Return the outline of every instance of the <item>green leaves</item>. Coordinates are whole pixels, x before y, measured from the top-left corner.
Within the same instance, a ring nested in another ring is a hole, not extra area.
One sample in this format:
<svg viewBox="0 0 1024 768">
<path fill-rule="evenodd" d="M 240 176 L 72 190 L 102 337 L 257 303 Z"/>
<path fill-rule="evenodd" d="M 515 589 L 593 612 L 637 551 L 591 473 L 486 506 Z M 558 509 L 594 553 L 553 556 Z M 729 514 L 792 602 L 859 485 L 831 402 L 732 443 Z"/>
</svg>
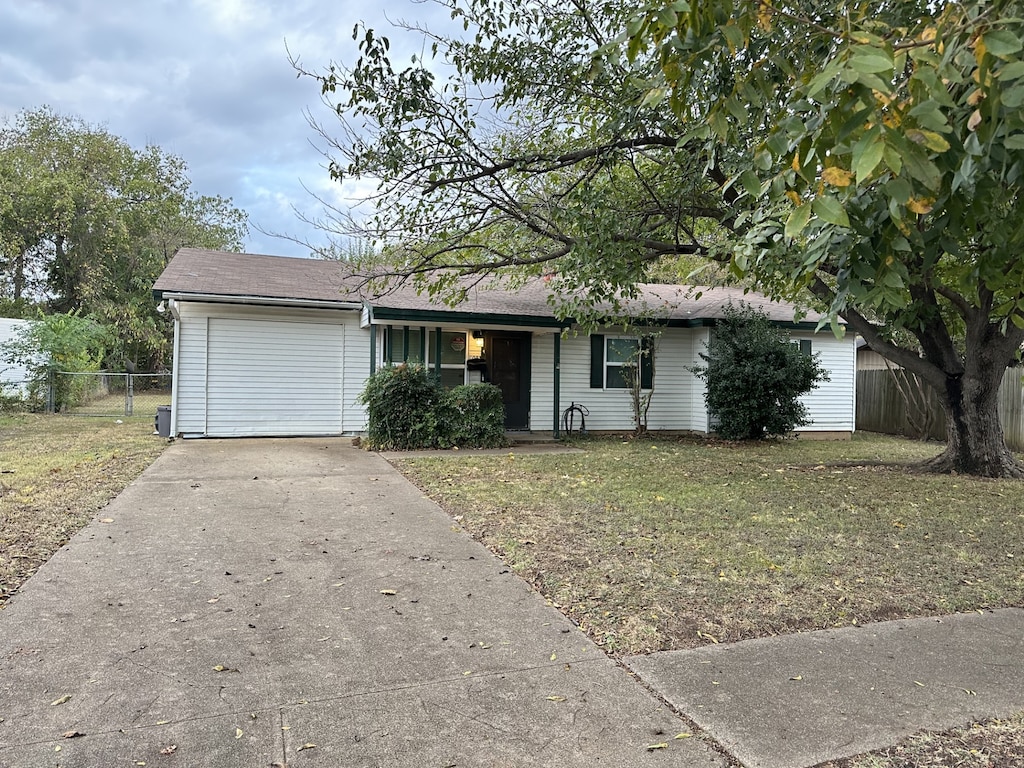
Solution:
<svg viewBox="0 0 1024 768">
<path fill-rule="evenodd" d="M 784 230 L 784 233 L 787 238 L 798 238 L 809 222 L 812 211 L 812 204 L 805 203 L 794 208 L 787 219 Z"/>
<path fill-rule="evenodd" d="M 881 136 L 879 131 L 874 131 L 867 134 L 854 146 L 852 159 L 853 171 L 859 185 L 864 185 L 882 160 L 885 148 L 885 143 Z"/>
<path fill-rule="evenodd" d="M 998 58 L 1010 60 L 1014 54 L 1019 53 L 1024 47 L 1020 38 L 1012 31 L 1008 29 L 995 29 L 983 35 L 984 44 L 988 53 Z"/>
<path fill-rule="evenodd" d="M 862 73 L 871 73 L 892 72 L 894 65 L 892 54 L 882 49 L 865 46 L 856 46 L 848 62 L 855 71 Z"/>
<path fill-rule="evenodd" d="M 843 206 L 835 197 L 824 195 L 814 198 L 812 205 L 813 213 L 817 216 L 831 224 L 844 227 L 850 227 L 850 221 L 846 212 Z"/>
</svg>

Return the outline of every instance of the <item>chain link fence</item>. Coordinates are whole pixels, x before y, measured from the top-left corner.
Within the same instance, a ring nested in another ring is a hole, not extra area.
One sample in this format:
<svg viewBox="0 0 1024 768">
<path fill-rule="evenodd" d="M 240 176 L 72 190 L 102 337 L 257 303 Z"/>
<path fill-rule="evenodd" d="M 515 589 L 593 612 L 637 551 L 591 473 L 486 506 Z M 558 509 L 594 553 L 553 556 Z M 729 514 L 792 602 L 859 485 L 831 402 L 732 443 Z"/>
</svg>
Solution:
<svg viewBox="0 0 1024 768">
<path fill-rule="evenodd" d="M 172 373 L 135 374 L 108 372 L 85 373 L 53 372 L 47 380 L 24 382 L 20 389 L 23 400 L 33 410 L 81 416 L 124 417 L 154 417 L 159 406 L 170 404 Z"/>
</svg>

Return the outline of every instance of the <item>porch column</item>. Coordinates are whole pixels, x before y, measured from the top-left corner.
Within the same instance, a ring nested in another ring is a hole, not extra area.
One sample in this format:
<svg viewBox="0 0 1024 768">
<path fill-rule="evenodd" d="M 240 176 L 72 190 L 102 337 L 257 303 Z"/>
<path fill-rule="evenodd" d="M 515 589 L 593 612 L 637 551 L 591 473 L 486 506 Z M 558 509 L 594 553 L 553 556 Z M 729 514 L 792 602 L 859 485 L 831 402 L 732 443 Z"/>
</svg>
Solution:
<svg viewBox="0 0 1024 768">
<path fill-rule="evenodd" d="M 434 345 L 434 370 L 439 381 L 441 374 L 442 334 L 442 328 L 439 326 L 435 328 Z"/>
<path fill-rule="evenodd" d="M 553 436 L 555 440 L 560 439 L 560 428 L 559 426 L 560 418 L 560 351 L 561 331 L 557 330 L 554 336 L 553 367 Z"/>
<path fill-rule="evenodd" d="M 377 341 L 377 326 L 370 325 L 370 331 L 371 331 L 369 348 L 370 354 L 370 360 L 369 371 L 372 376 L 376 371 Z"/>
<path fill-rule="evenodd" d="M 384 358 L 386 365 L 390 366 L 393 362 L 393 341 L 394 335 L 393 326 L 389 324 L 385 328 L 384 351 Z"/>
</svg>

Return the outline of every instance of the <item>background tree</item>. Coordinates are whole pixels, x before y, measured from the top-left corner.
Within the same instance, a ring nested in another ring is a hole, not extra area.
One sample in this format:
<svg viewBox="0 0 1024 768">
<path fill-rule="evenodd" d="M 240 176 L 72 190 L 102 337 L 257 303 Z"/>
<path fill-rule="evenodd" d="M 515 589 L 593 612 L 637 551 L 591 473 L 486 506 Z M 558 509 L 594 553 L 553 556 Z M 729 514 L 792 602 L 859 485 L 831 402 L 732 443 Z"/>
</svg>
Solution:
<svg viewBox="0 0 1024 768">
<path fill-rule="evenodd" d="M 0 127 L 0 287 L 10 310 L 23 310 L 36 301 L 55 313 L 86 312 L 110 328 L 114 338 L 108 353 L 118 368 L 128 360 L 141 370 L 160 368 L 167 353 L 169 326 L 157 316 L 150 292 L 153 283 L 177 248 L 184 246 L 239 249 L 246 232 L 246 215 L 224 198 L 197 195 L 191 188 L 184 161 L 153 146 L 138 151 L 101 128 L 44 108 L 20 113 Z"/>
<path fill-rule="evenodd" d="M 666 256 L 694 254 L 724 262 L 773 297 L 810 300 L 845 320 L 881 354 L 923 377 L 940 395 L 949 425 L 947 450 L 931 464 L 935 470 L 1024 478 L 1024 468 L 1006 448 L 994 403 L 999 378 L 1024 341 L 1024 266 L 1018 256 L 1024 235 L 1024 209 L 1018 202 L 1024 144 L 1024 64 L 1021 2 L 967 3 L 722 0 L 655 0 L 637 11 L 622 4 L 580 0 L 515 4 L 481 0 L 445 0 L 465 35 L 443 35 L 406 25 L 398 31 L 422 36 L 432 58 L 393 67 L 389 39 L 357 26 L 358 60 L 313 75 L 341 124 L 339 130 L 321 129 L 334 154 L 330 169 L 334 178 L 371 177 L 380 182 L 370 217 L 334 220 L 340 232 L 370 236 L 404 274 L 431 273 L 442 296 L 462 272 L 548 273 L 561 315 L 595 316 L 647 276 L 647 265 Z M 892 330 L 913 333 L 920 350 L 897 343 Z"/>
<path fill-rule="evenodd" d="M 0 347 L 0 356 L 5 362 L 20 364 L 33 376 L 28 389 L 30 402 L 40 409 L 47 406 L 46 399 L 49 393 L 53 393 L 53 401 L 47 405 L 57 411 L 76 405 L 93 382 L 92 378 L 58 375 L 97 372 L 113 339 L 108 328 L 91 317 L 83 316 L 77 312 L 44 315 L 40 314 Z"/>
<path fill-rule="evenodd" d="M 716 325 L 711 343 L 706 353 L 699 354 L 707 365 L 694 368 L 694 373 L 706 383 L 705 399 L 717 433 L 729 440 L 755 440 L 788 436 L 796 429 L 809 423 L 806 408 L 799 400 L 820 382 L 829 380 L 817 358 L 802 351 L 799 345 L 791 342 L 787 332 L 773 325 L 764 314 L 745 306 L 738 307 L 728 306 L 725 318 Z"/>
</svg>

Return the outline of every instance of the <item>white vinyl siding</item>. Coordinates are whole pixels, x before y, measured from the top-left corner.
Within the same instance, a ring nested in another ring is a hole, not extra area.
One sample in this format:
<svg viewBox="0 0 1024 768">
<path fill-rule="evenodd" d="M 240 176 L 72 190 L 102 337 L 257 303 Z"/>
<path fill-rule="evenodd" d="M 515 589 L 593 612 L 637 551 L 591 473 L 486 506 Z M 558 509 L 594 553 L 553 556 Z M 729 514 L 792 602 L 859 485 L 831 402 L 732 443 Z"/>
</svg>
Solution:
<svg viewBox="0 0 1024 768">
<path fill-rule="evenodd" d="M 855 427 L 856 352 L 851 332 L 844 339 L 838 339 L 830 331 L 815 334 L 795 332 L 791 334 L 792 341 L 811 340 L 811 353 L 818 356 L 821 365 L 829 375 L 829 381 L 819 383 L 816 388 L 802 397 L 801 402 L 806 406 L 811 422 L 799 431 L 832 431 L 853 432 Z"/>
<path fill-rule="evenodd" d="M 24 396 L 27 392 L 27 384 L 33 374 L 23 364 L 7 362 L 0 358 L 0 388 L 10 392 L 16 392 Z M 30 322 L 22 319 L 0 318 L 0 345 L 16 340 L 24 330 L 30 327 Z"/>
<path fill-rule="evenodd" d="M 706 337 L 705 329 L 666 329 L 654 338 L 654 389 L 648 416 L 649 430 L 704 431 L 705 424 L 702 386 L 688 369 L 695 364 L 695 340 Z M 629 391 L 622 389 L 599 389 L 590 387 L 591 345 L 588 335 L 564 337 L 561 348 L 561 392 L 559 405 L 561 412 L 574 401 L 585 405 L 590 412 L 586 420 L 588 430 L 603 431 L 625 431 L 633 429 L 632 410 Z M 550 362 L 538 360 L 535 352 L 535 374 L 545 366 L 550 367 Z M 622 336 L 621 330 L 605 329 L 609 336 Z M 550 395 L 544 402 L 545 414 L 551 410 Z"/>
<path fill-rule="evenodd" d="M 699 354 L 706 352 L 711 333 L 707 327 L 664 329 L 655 340 L 655 364 L 654 391 L 648 416 L 648 425 L 651 430 L 709 433 L 711 428 L 704 398 L 706 387 L 692 372 L 693 367 L 705 364 Z M 573 401 L 584 404 L 591 414 L 585 420 L 589 431 L 627 431 L 633 428 L 629 391 L 590 388 L 590 338 L 584 335 L 566 337 L 561 340 L 559 413 L 563 412 Z M 828 332 L 816 334 L 793 332 L 793 341 L 812 340 L 812 353 L 820 353 L 823 366 L 828 369 L 831 380 L 804 397 L 812 421 L 803 431 L 853 431 L 855 374 L 854 345 L 848 340 L 838 340 Z M 553 334 L 535 334 L 533 338 L 531 429 L 550 431 L 553 415 Z M 614 329 L 606 329 L 609 336 L 622 334 Z"/>
<path fill-rule="evenodd" d="M 356 399 L 369 371 L 369 340 L 367 332 L 359 329 L 356 312 L 278 309 L 180 302 L 172 416 L 174 433 L 194 437 L 331 435 L 363 430 L 366 416 Z"/>
<path fill-rule="evenodd" d="M 554 406 L 553 402 L 554 392 L 554 345 L 555 333 L 534 333 L 531 340 L 531 380 L 529 429 L 537 431 L 549 431 L 553 429 L 554 419 Z M 563 384 L 559 402 L 559 415 L 569 406 L 570 401 L 566 399 L 566 393 Z M 561 339 L 561 349 L 563 354 L 566 347 L 567 339 Z"/>
</svg>

